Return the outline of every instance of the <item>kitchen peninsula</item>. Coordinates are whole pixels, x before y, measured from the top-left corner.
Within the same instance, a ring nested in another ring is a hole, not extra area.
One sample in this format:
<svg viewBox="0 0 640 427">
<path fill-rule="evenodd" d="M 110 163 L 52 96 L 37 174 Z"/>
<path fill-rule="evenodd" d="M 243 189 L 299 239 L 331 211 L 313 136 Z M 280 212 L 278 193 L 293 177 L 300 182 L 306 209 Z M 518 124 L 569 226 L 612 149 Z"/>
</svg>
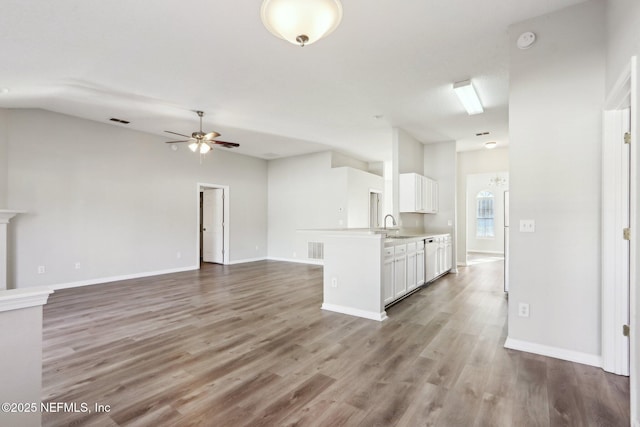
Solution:
<svg viewBox="0 0 640 427">
<path fill-rule="evenodd" d="M 407 296 L 424 284 L 434 280 L 450 270 L 452 266 L 451 245 L 451 238 L 449 234 L 422 234 L 402 235 L 396 230 L 372 229 L 338 229 L 334 230 L 317 230 L 322 236 L 324 247 L 323 309 L 380 321 L 387 319 L 385 307 Z"/>
</svg>

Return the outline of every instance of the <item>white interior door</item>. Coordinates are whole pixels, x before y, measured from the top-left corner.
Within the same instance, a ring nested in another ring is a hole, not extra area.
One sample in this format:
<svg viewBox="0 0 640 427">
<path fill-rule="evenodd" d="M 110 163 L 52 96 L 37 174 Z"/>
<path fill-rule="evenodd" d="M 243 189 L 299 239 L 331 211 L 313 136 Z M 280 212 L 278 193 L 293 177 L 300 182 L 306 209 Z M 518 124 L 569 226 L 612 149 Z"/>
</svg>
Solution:
<svg viewBox="0 0 640 427">
<path fill-rule="evenodd" d="M 203 228 L 202 232 L 203 258 L 203 262 L 220 263 L 224 263 L 224 189 L 207 189 L 203 191 L 203 216 L 202 220 Z"/>
</svg>

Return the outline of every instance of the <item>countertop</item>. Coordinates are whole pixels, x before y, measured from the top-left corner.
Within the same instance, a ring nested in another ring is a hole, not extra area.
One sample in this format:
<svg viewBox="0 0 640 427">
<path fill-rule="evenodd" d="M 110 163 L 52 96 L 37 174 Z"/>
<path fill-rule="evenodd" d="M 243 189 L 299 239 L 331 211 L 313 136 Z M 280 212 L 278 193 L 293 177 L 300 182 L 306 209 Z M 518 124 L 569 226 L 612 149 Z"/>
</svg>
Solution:
<svg viewBox="0 0 640 427">
<path fill-rule="evenodd" d="M 421 232 L 407 230 L 407 232 L 397 228 L 334 228 L 332 229 L 302 229 L 297 231 L 304 232 L 309 232 L 325 234 L 352 235 L 379 235 L 384 236 L 386 241 L 405 239 L 424 239 L 451 234 L 446 232 L 431 232 L 427 231 Z"/>
</svg>

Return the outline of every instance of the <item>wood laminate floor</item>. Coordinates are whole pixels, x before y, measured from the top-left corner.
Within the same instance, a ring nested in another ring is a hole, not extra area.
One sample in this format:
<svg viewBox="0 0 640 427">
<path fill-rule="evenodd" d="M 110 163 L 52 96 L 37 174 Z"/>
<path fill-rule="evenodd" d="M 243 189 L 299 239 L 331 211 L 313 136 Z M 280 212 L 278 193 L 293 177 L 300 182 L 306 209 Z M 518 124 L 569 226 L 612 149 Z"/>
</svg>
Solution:
<svg viewBox="0 0 640 427">
<path fill-rule="evenodd" d="M 484 263 L 461 269 L 459 274 L 445 277 L 388 310 L 389 319 L 382 323 L 319 310 L 322 300 L 322 267 L 271 261 L 228 266 L 206 265 L 203 270 L 59 291 L 52 295 L 44 310 L 43 399 L 48 402 L 65 402 L 110 405 L 109 413 L 43 413 L 43 426 L 89 425 L 98 426 L 394 426 L 629 426 L 629 379 L 609 374 L 600 369 L 505 349 L 507 300 L 502 290 L 502 262 Z"/>
</svg>

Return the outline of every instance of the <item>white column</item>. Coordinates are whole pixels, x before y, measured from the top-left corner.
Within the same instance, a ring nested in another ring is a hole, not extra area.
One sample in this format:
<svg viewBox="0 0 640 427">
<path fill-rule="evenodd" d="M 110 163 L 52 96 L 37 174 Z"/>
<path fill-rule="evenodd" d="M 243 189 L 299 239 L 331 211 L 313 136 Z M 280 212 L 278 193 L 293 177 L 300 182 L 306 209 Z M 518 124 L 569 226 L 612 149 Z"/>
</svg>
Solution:
<svg viewBox="0 0 640 427">
<path fill-rule="evenodd" d="M 9 210 L 0 210 L 0 291 L 7 289 L 7 257 L 8 253 L 7 242 L 7 231 L 9 222 L 11 218 L 20 213 L 24 213 L 23 211 Z"/>
</svg>

